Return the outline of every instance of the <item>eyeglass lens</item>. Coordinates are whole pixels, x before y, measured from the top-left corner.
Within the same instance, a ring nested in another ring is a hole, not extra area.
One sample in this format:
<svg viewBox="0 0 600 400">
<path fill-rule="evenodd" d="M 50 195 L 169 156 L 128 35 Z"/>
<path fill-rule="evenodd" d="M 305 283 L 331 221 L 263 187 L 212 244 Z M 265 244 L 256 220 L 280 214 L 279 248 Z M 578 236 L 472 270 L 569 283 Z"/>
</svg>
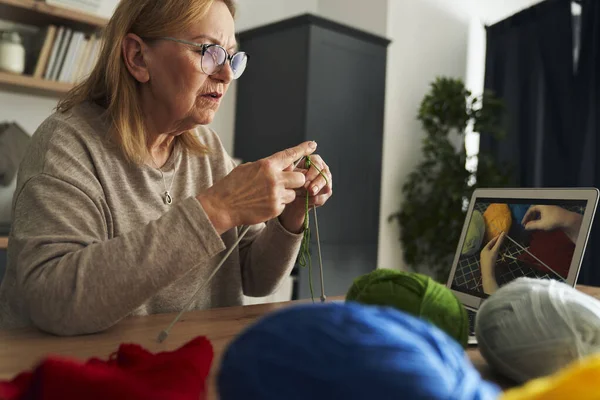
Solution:
<svg viewBox="0 0 600 400">
<path fill-rule="evenodd" d="M 219 72 L 227 60 L 228 56 L 227 52 L 221 46 L 208 46 L 206 49 L 202 57 L 202 63 L 201 65 L 204 72 L 209 75 Z M 233 74 L 233 78 L 236 79 L 240 77 L 246 68 L 247 62 L 247 55 L 243 52 L 239 52 L 232 57 L 231 62 L 231 67 Z"/>
</svg>

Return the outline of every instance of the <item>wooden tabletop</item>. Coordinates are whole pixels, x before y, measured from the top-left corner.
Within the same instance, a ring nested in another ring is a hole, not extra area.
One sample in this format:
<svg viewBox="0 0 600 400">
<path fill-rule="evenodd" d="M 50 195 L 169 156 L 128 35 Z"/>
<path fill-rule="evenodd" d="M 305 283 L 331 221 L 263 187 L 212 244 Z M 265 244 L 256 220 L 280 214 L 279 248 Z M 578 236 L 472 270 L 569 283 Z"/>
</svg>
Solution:
<svg viewBox="0 0 600 400">
<path fill-rule="evenodd" d="M 215 352 L 215 358 L 209 381 L 210 399 L 216 399 L 214 378 L 219 365 L 221 356 L 229 342 L 246 327 L 263 315 L 300 302 L 296 301 L 215 309 L 189 312 L 175 325 L 166 341 L 158 343 L 156 339 L 159 332 L 167 327 L 175 314 L 164 314 L 127 318 L 109 330 L 97 334 L 72 337 L 58 337 L 46 334 L 32 328 L 18 329 L 0 331 L 0 380 L 10 379 L 20 372 L 32 368 L 44 357 L 51 354 L 71 357 L 82 360 L 92 357 L 106 358 L 117 349 L 121 343 L 136 343 L 153 352 L 173 350 L 194 338 L 201 335 L 209 337 Z M 505 388 L 511 386 L 511 382 L 503 379 L 491 371 L 477 349 L 474 347 L 467 350 L 468 356 L 484 378 L 496 382 Z M 600 288 L 579 286 L 578 289 L 600 299 Z M 332 298 L 329 300 L 340 300 L 343 298 Z"/>
</svg>

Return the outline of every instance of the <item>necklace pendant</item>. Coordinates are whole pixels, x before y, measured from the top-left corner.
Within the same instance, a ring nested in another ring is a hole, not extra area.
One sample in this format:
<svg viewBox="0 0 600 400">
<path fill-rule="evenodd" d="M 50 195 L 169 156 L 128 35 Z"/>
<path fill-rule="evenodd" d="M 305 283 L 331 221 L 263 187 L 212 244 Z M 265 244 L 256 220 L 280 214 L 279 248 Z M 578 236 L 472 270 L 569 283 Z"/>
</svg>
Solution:
<svg viewBox="0 0 600 400">
<path fill-rule="evenodd" d="M 166 205 L 171 205 L 173 200 L 168 190 L 167 192 L 166 190 L 165 194 L 164 201 Z"/>
</svg>

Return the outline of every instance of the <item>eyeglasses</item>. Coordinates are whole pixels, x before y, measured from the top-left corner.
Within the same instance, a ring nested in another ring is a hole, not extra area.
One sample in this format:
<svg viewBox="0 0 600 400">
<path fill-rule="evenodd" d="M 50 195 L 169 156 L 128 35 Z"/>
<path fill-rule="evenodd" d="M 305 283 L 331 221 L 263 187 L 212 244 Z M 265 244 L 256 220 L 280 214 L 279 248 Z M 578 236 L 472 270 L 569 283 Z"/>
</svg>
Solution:
<svg viewBox="0 0 600 400">
<path fill-rule="evenodd" d="M 233 79 L 238 79 L 246 69 L 247 63 L 249 56 L 246 52 L 238 52 L 230 56 L 227 51 L 222 46 L 215 44 L 200 44 L 180 39 L 169 37 L 160 37 L 159 39 L 181 43 L 195 47 L 200 49 L 201 59 L 201 68 L 204 73 L 208 75 L 212 75 L 221 71 L 226 62 L 229 61 L 233 75 Z"/>
</svg>

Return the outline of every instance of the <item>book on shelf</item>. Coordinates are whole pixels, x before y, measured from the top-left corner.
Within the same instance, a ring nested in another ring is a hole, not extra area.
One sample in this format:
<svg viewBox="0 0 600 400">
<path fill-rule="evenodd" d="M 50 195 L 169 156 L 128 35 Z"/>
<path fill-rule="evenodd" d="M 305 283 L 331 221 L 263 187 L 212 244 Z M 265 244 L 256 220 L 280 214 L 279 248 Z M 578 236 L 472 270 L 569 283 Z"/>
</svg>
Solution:
<svg viewBox="0 0 600 400">
<path fill-rule="evenodd" d="M 59 43 L 61 43 L 63 39 L 65 28 L 61 25 L 57 30 L 52 46 L 52 48 L 49 59 L 45 67 L 44 71 L 44 79 L 50 80 L 58 54 Z"/>
<path fill-rule="evenodd" d="M 72 66 L 69 77 L 70 81 L 75 82 L 79 82 L 81 79 L 81 68 L 82 64 L 86 61 L 87 53 L 88 55 L 89 43 L 90 39 L 83 36 L 80 43 L 77 48 Z"/>
<path fill-rule="evenodd" d="M 57 80 L 64 63 L 68 46 L 69 46 L 72 36 L 73 32 L 71 28 L 66 28 L 65 33 L 61 42 L 59 46 L 57 58 L 53 67 L 54 67 L 51 74 L 50 80 Z"/>
<path fill-rule="evenodd" d="M 71 40 L 68 47 L 65 57 L 65 61 L 63 62 L 63 66 L 60 71 L 57 80 L 61 82 L 70 82 L 70 78 L 72 73 L 73 67 L 76 57 L 81 45 L 85 35 L 81 32 L 74 32 Z"/>
<path fill-rule="evenodd" d="M 31 72 L 32 77 L 67 83 L 78 83 L 90 73 L 96 63 L 102 39 L 96 34 L 88 34 L 62 26 L 50 26 L 41 30 L 41 37 L 37 59 L 34 64 L 35 68 Z"/>
<path fill-rule="evenodd" d="M 38 78 L 42 78 L 50 57 L 55 37 L 56 37 L 57 27 L 54 25 L 50 25 L 44 32 L 44 41 L 37 60 L 33 74 L 33 77 Z"/>
</svg>

